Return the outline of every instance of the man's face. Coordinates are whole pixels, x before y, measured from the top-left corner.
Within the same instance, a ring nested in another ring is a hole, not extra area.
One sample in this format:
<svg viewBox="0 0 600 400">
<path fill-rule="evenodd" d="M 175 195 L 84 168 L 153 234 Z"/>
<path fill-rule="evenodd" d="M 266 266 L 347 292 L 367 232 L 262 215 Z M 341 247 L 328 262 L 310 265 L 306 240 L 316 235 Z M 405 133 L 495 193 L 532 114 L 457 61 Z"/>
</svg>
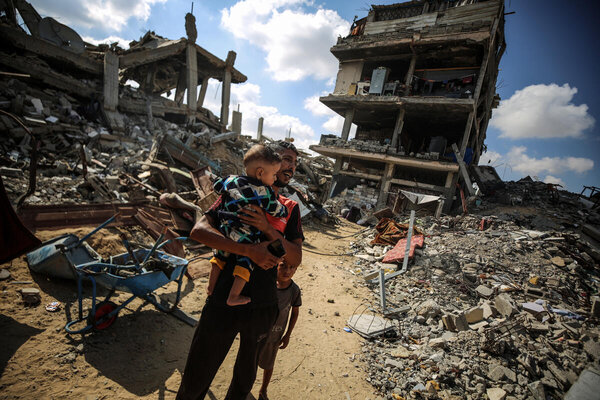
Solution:
<svg viewBox="0 0 600 400">
<path fill-rule="evenodd" d="M 284 148 L 279 153 L 282 159 L 281 167 L 277 174 L 277 179 L 273 185 L 279 187 L 284 187 L 289 183 L 293 176 L 295 172 L 297 164 L 297 155 L 293 150 Z"/>
</svg>

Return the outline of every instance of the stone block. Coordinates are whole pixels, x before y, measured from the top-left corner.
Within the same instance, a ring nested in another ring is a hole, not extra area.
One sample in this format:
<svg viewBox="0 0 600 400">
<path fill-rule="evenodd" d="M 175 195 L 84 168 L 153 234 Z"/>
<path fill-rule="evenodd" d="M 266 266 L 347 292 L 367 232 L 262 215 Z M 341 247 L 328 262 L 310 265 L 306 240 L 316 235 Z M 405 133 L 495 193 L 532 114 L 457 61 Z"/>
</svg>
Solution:
<svg viewBox="0 0 600 400">
<path fill-rule="evenodd" d="M 504 369 L 505 368 L 500 365 L 496 364 L 491 364 L 488 371 L 488 375 L 490 379 L 496 382 L 503 380 L 505 376 Z"/>
<path fill-rule="evenodd" d="M 430 340 L 428 343 L 429 346 L 434 349 L 439 348 L 444 348 L 446 344 L 446 340 L 445 339 L 440 337 L 441 338 L 435 338 Z"/>
<path fill-rule="evenodd" d="M 505 317 L 509 317 L 513 314 L 517 312 L 516 308 L 512 299 L 508 294 L 499 294 L 495 299 L 495 306 L 499 313 Z"/>
<path fill-rule="evenodd" d="M 481 306 L 483 313 L 483 318 L 486 319 L 487 319 L 493 316 L 493 311 L 491 306 L 489 302 L 487 301 L 485 301 Z"/>
<path fill-rule="evenodd" d="M 534 399 L 539 400 L 546 400 L 546 396 L 544 386 L 541 381 L 536 381 L 527 385 L 529 390 L 531 393 Z"/>
<path fill-rule="evenodd" d="M 454 322 L 455 326 L 458 331 L 465 331 L 469 330 L 469 328 L 467 320 L 464 313 L 460 314 L 454 318 Z"/>
<path fill-rule="evenodd" d="M 454 323 L 454 316 L 453 316 L 449 314 L 442 316 L 442 321 L 446 329 L 450 331 L 456 331 L 456 327 Z"/>
<path fill-rule="evenodd" d="M 470 309 L 465 313 L 465 315 L 468 323 L 476 323 L 482 320 L 483 320 L 483 309 L 479 307 L 475 307 Z"/>
<path fill-rule="evenodd" d="M 485 298 L 489 298 L 494 294 L 494 290 L 485 285 L 479 285 L 476 289 L 477 292 L 479 296 Z"/>
<path fill-rule="evenodd" d="M 506 391 L 500 388 L 490 388 L 486 390 L 489 400 L 505 400 L 507 393 Z"/>
</svg>

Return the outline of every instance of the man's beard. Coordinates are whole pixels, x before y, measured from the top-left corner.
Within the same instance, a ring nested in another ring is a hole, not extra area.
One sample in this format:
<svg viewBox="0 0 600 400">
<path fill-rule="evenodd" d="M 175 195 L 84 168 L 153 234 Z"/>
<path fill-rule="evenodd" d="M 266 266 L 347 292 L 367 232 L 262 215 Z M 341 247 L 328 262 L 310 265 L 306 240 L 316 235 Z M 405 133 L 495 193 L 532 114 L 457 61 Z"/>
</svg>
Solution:
<svg viewBox="0 0 600 400">
<path fill-rule="evenodd" d="M 287 184 L 283 182 L 278 178 L 277 178 L 275 182 L 274 181 L 273 186 L 280 187 L 278 188 L 282 188 L 286 186 L 287 186 Z"/>
<path fill-rule="evenodd" d="M 287 170 L 282 174 L 287 175 L 285 174 L 289 175 L 289 179 L 287 184 L 282 181 L 277 177 L 276 181 L 272 185 L 281 188 L 286 187 L 293 176 L 293 172 L 291 170 Z"/>
</svg>

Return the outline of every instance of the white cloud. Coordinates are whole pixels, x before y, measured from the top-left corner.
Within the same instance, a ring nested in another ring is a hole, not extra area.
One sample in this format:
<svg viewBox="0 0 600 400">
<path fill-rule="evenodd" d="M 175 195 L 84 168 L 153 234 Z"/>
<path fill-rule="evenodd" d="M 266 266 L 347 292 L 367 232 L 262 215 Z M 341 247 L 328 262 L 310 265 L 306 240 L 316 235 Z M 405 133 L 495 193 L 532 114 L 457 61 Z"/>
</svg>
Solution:
<svg viewBox="0 0 600 400">
<path fill-rule="evenodd" d="M 322 124 L 322 128 L 329 133 L 340 135 L 343 128 L 344 118 L 339 115 L 319 101 L 320 95 L 326 95 L 328 92 L 322 92 L 319 96 L 319 94 L 309 97 L 304 100 L 304 108 L 309 111 L 314 115 L 318 117 L 328 117 L 327 121 Z M 357 125 L 352 124 L 349 136 L 350 139 L 355 136 Z"/>
<path fill-rule="evenodd" d="M 126 1 L 114 0 L 39 0 L 32 3 L 43 17 L 48 16 L 55 18 L 60 22 L 67 25 L 78 25 L 87 28 L 94 28 L 103 27 L 107 30 L 121 31 L 122 28 L 126 26 L 127 22 L 132 18 L 144 21 L 148 20 L 151 12 L 151 8 L 154 4 L 166 2 L 168 0 L 130 0 Z"/>
<path fill-rule="evenodd" d="M 308 149 L 309 144 L 314 144 L 316 140 L 314 130 L 308 125 L 303 123 L 299 118 L 281 113 L 276 107 L 261 105 L 260 85 L 246 83 L 231 86 L 231 93 L 230 110 L 237 110 L 238 104 L 242 113 L 242 134 L 256 137 L 259 117 L 264 117 L 263 131 L 263 135 L 267 136 L 274 139 L 282 139 L 286 137 L 289 130 L 291 128 L 291 135 L 294 139 L 297 146 L 303 149 Z M 215 80 L 211 79 L 207 91 L 204 106 L 210 110 L 219 117 L 221 106 L 221 91 L 220 87 L 221 83 Z"/>
<path fill-rule="evenodd" d="M 488 165 L 494 166 L 494 167 L 499 165 L 503 159 L 502 155 L 500 153 L 493 151 L 488 150 L 486 153 L 482 154 L 480 157 L 478 164 L 483 166 Z"/>
<path fill-rule="evenodd" d="M 547 183 L 556 183 L 561 184 L 564 188 L 568 188 L 564 180 L 574 173 L 581 174 L 594 170 L 594 161 L 588 158 L 574 157 L 547 157 L 537 158 L 527 155 L 527 148 L 523 146 L 514 146 L 505 155 L 494 151 L 489 151 L 481 155 L 478 165 L 490 165 L 498 168 L 498 173 L 503 169 L 502 178 L 507 169 L 512 172 L 514 180 L 528 175 L 536 180 L 538 176 L 546 176 L 541 180 Z"/>
<path fill-rule="evenodd" d="M 538 176 L 542 174 L 562 174 L 570 172 L 583 173 L 593 169 L 594 165 L 594 161 L 588 158 L 568 157 L 549 157 L 535 158 L 531 157 L 526 154 L 527 148 L 522 146 L 512 148 L 506 156 L 508 163 L 512 166 L 513 170 L 529 175 L 534 175 Z"/>
<path fill-rule="evenodd" d="M 309 111 L 316 116 L 331 116 L 338 115 L 334 111 L 329 108 L 319 101 L 319 97 L 327 94 L 327 92 L 324 92 L 319 95 L 319 94 L 309 97 L 305 98 L 304 103 L 304 108 Z"/>
<path fill-rule="evenodd" d="M 331 79 L 337 73 L 338 63 L 334 56 L 328 51 L 335 42 L 338 35 L 344 35 L 348 32 L 350 24 L 339 16 L 336 11 L 321 8 L 312 13 L 305 8 L 313 6 L 313 2 L 308 0 L 241 0 L 231 7 L 222 11 L 221 25 L 236 37 L 246 40 L 266 51 L 267 70 L 273 74 L 273 78 L 278 81 L 297 81 L 309 76 L 319 79 Z"/>
<path fill-rule="evenodd" d="M 512 139 L 537 138 L 548 138 L 581 137 L 584 131 L 592 127 L 596 121 L 588 112 L 587 104 L 575 105 L 571 102 L 578 88 L 572 88 L 567 84 L 560 86 L 554 83 L 549 85 L 540 84 L 528 86 L 521 90 L 516 91 L 511 98 L 501 101 L 499 107 L 494 113 L 490 124 L 501 131 L 500 137 Z"/>
<path fill-rule="evenodd" d="M 547 183 L 558 184 L 565 188 L 566 186 L 565 182 L 560 178 L 552 176 L 553 175 L 547 175 L 543 180 L 543 182 Z"/>
<path fill-rule="evenodd" d="M 120 47 L 124 49 L 128 49 L 131 41 L 117 36 L 110 36 L 103 39 L 95 39 L 91 37 L 87 36 L 83 36 L 82 38 L 85 42 L 90 43 L 95 45 L 104 44 L 110 45 L 111 44 L 117 42 Z"/>
</svg>

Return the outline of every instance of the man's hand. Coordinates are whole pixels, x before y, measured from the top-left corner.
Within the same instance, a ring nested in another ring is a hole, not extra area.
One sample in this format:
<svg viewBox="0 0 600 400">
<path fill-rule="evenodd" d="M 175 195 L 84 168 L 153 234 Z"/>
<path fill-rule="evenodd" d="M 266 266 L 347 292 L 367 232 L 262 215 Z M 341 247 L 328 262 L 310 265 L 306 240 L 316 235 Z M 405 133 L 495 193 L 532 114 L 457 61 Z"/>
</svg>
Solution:
<svg viewBox="0 0 600 400">
<path fill-rule="evenodd" d="M 265 215 L 265 211 L 259 206 L 254 204 L 250 204 L 242 209 L 238 216 L 241 221 L 245 223 L 254 227 L 262 232 L 266 232 L 272 228 L 268 222 Z"/>
<path fill-rule="evenodd" d="M 280 346 L 279 349 L 284 349 L 288 346 L 290 338 L 290 336 L 286 334 L 286 335 L 283 336 L 280 342 Z"/>
<path fill-rule="evenodd" d="M 253 245 L 247 245 L 248 247 L 246 252 L 246 256 L 248 257 L 262 269 L 267 270 L 277 265 L 282 259 L 275 256 L 267 249 L 269 242 L 263 242 Z"/>
</svg>

